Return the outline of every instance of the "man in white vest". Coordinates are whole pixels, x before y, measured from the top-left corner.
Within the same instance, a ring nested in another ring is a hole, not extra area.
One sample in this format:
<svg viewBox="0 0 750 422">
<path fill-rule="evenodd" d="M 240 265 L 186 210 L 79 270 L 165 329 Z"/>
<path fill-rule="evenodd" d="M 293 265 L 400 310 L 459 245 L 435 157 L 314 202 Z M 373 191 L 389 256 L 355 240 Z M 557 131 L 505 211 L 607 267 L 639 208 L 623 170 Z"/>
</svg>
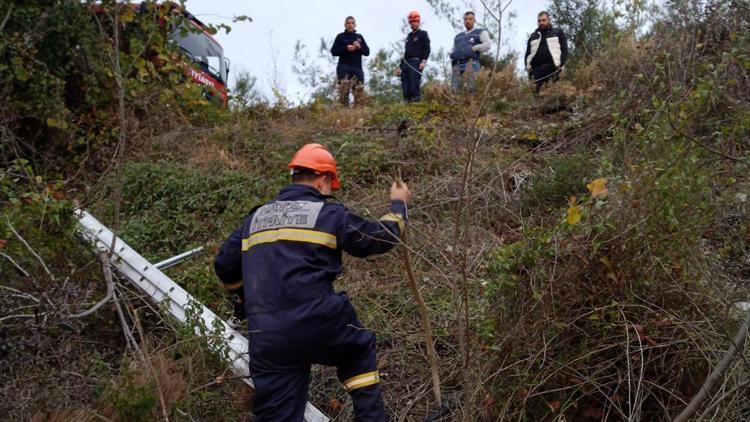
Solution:
<svg viewBox="0 0 750 422">
<path fill-rule="evenodd" d="M 491 42 L 489 34 L 487 30 L 475 27 L 475 12 L 469 11 L 464 14 L 464 24 L 466 31 L 460 33 L 455 36 L 453 48 L 450 54 L 452 62 L 452 67 L 451 86 L 454 93 L 458 92 L 463 89 L 464 82 L 466 82 L 466 87 L 469 92 L 473 92 L 475 88 L 475 83 L 476 75 L 480 69 L 480 55 L 490 50 L 491 46 Z"/>
<path fill-rule="evenodd" d="M 528 41 L 525 57 L 525 65 L 530 79 L 535 85 L 535 93 L 538 95 L 543 85 L 549 82 L 553 82 L 558 80 L 566 61 L 568 53 L 568 48 L 566 36 L 562 30 L 552 26 L 551 20 L 548 12 L 543 11 L 538 14 L 538 29 L 532 33 Z"/>
</svg>

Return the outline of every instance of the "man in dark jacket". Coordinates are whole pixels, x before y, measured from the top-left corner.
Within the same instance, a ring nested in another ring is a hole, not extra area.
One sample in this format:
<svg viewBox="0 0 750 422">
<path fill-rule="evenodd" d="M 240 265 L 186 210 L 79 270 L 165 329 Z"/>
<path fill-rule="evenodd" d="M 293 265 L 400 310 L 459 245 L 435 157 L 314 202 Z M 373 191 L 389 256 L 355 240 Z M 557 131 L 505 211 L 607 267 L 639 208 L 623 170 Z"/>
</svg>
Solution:
<svg viewBox="0 0 750 422">
<path fill-rule="evenodd" d="M 399 66 L 396 70 L 396 75 L 401 77 L 402 90 L 404 98 L 407 102 L 415 102 L 421 100 L 421 94 L 420 90 L 422 73 L 425 68 L 430 52 L 430 40 L 427 31 L 419 29 L 421 21 L 421 17 L 418 11 L 411 11 L 408 15 L 407 19 L 412 31 L 407 36 L 405 43 L 405 51 L 404 56 Z"/>
<path fill-rule="evenodd" d="M 562 71 L 568 55 L 568 48 L 566 36 L 561 29 L 552 27 L 549 12 L 543 11 L 538 14 L 538 29 L 532 33 L 528 41 L 525 56 L 526 69 L 529 75 L 530 80 L 535 84 L 535 93 L 538 95 L 543 85 L 551 81 L 557 81 Z"/>
<path fill-rule="evenodd" d="M 354 97 L 354 105 L 361 106 L 364 99 L 364 75 L 362 67 L 362 56 L 369 56 L 370 51 L 362 35 L 356 32 L 356 22 L 353 16 L 348 16 L 345 20 L 345 31 L 337 35 L 331 48 L 331 54 L 335 57 L 339 57 L 337 68 L 337 76 L 339 87 L 340 101 L 342 105 L 349 106 L 349 97 L 351 91 Z"/>
<path fill-rule="evenodd" d="M 277 421 L 303 421 L 312 364 L 336 366 L 338 376 L 353 400 L 355 421 L 386 421 L 386 416 L 382 399 L 376 355 L 375 334 L 363 326 L 345 293 L 334 293 L 333 283 L 342 270 L 342 252 L 358 257 L 385 253 L 396 245 L 405 228 L 407 207 L 411 194 L 405 184 L 394 181 L 390 194 L 390 212 L 377 221 L 365 220 L 335 201 L 329 194 L 340 186 L 334 157 L 320 144 L 307 144 L 300 149 L 289 164 L 292 174 L 292 183 L 281 190 L 275 199 L 255 209 L 224 243 L 215 259 L 215 271 L 228 290 L 238 296 L 237 303 L 247 316 L 249 333 L 250 375 L 254 382 L 256 393 L 253 409 L 256 422 Z"/>
</svg>

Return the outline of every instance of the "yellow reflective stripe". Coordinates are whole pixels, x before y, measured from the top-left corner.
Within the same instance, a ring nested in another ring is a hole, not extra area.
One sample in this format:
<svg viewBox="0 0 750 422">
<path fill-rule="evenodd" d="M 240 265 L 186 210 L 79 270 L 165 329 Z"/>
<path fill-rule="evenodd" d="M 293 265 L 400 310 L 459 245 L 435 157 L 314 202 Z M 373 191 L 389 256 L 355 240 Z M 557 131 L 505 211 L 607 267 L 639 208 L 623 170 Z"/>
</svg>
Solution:
<svg viewBox="0 0 750 422">
<path fill-rule="evenodd" d="M 243 281 L 240 280 L 240 281 L 233 283 L 225 283 L 224 286 L 227 290 L 234 290 L 243 287 Z"/>
<path fill-rule="evenodd" d="M 391 212 L 387 214 L 380 218 L 380 221 L 387 221 L 394 222 L 398 223 L 400 234 L 405 232 L 405 222 L 403 216 L 399 214 Z"/>
<path fill-rule="evenodd" d="M 337 249 L 337 239 L 335 235 L 319 231 L 304 229 L 282 228 L 255 233 L 242 241 L 242 251 L 246 251 L 252 247 L 259 244 L 275 242 L 282 240 L 312 243 L 322 245 L 333 249 Z"/>
<path fill-rule="evenodd" d="M 354 390 L 372 385 L 380 382 L 379 371 L 375 370 L 377 371 L 369 372 L 364 374 L 358 375 L 347 380 L 343 383 L 345 388 L 348 392 Z"/>
</svg>

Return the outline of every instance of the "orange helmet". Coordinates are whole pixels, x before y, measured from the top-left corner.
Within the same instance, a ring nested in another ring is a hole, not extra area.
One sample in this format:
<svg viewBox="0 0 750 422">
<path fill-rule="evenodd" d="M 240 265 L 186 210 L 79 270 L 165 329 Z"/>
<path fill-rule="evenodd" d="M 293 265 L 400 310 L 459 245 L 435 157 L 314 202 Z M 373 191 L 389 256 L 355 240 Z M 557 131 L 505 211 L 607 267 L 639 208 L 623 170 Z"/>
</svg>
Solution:
<svg viewBox="0 0 750 422">
<path fill-rule="evenodd" d="M 340 181 L 338 176 L 336 163 L 335 159 L 332 155 L 323 145 L 312 143 L 303 146 L 297 151 L 288 165 L 291 170 L 302 169 L 311 170 L 318 174 L 326 174 L 332 176 L 332 183 L 331 188 L 337 191 L 340 187 Z"/>
<path fill-rule="evenodd" d="M 409 13 L 407 18 L 408 22 L 408 23 L 417 22 L 421 21 L 421 17 L 418 11 L 414 10 L 410 12 Z"/>
</svg>

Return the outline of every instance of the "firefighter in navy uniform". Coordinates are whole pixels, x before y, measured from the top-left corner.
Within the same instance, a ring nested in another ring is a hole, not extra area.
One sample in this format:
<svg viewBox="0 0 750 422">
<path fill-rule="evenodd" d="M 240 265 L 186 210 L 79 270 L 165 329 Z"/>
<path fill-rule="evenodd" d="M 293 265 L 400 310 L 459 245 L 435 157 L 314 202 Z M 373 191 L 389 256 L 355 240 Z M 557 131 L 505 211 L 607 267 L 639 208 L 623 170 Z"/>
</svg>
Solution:
<svg viewBox="0 0 750 422">
<path fill-rule="evenodd" d="M 408 14 L 407 19 L 411 32 L 406 36 L 404 55 L 395 73 L 396 76 L 401 78 L 402 91 L 405 102 L 418 102 L 421 98 L 421 79 L 430 54 L 430 40 L 427 31 L 420 29 L 421 21 L 421 16 L 418 11 L 414 10 Z"/>
<path fill-rule="evenodd" d="M 322 145 L 308 143 L 298 151 L 289 164 L 292 174 L 292 183 L 281 190 L 275 199 L 255 209 L 224 243 L 215 259 L 215 271 L 228 290 L 238 295 L 239 313 L 246 312 L 249 333 L 250 375 L 255 383 L 256 395 L 253 410 L 257 421 L 302 421 L 306 404 L 311 364 L 320 364 L 337 367 L 338 376 L 353 400 L 356 421 L 387 421 L 382 399 L 376 356 L 375 334 L 363 327 L 345 293 L 334 293 L 332 282 L 342 271 L 342 251 L 359 258 L 384 253 L 395 247 L 407 221 L 407 203 L 412 195 L 405 184 L 394 181 L 390 195 L 390 212 L 377 221 L 363 219 L 332 199 L 330 192 L 340 187 L 335 159 Z"/>
</svg>

